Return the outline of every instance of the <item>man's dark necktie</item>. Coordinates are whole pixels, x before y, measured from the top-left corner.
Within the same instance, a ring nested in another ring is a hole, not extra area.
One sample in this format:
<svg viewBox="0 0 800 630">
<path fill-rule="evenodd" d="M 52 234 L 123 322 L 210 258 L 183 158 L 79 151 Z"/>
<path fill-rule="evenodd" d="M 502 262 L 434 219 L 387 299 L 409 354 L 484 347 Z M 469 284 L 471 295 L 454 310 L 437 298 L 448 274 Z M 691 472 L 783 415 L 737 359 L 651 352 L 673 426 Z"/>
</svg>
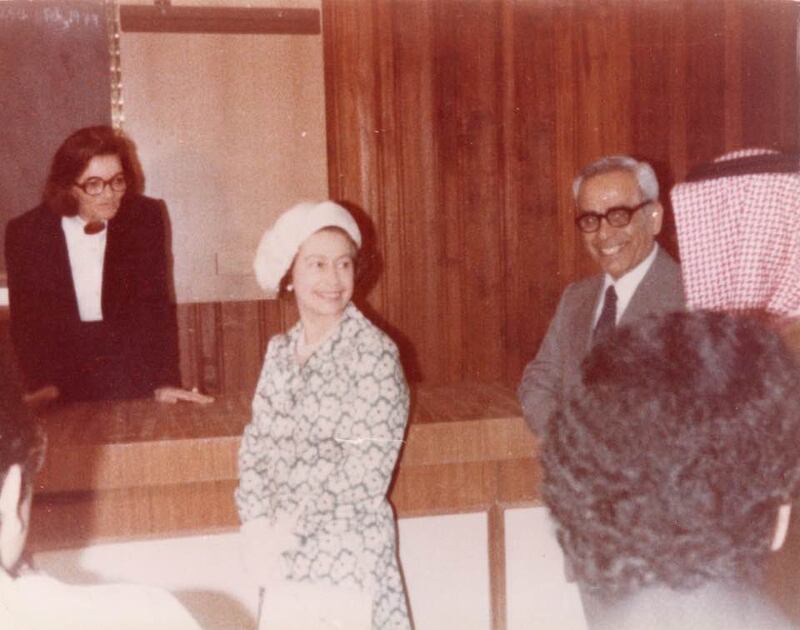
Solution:
<svg viewBox="0 0 800 630">
<path fill-rule="evenodd" d="M 606 290 L 604 299 L 604 303 L 599 317 L 594 329 L 592 340 L 593 344 L 601 341 L 613 333 L 616 326 L 616 313 L 617 295 L 613 285 L 610 285 Z"/>
</svg>

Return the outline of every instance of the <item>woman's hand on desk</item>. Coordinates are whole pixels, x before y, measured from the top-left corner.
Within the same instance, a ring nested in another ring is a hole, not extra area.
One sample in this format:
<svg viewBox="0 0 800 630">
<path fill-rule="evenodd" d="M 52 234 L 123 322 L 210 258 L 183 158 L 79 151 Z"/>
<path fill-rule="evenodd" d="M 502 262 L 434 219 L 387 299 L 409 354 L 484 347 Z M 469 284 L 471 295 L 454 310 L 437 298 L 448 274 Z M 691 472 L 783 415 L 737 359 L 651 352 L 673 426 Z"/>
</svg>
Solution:
<svg viewBox="0 0 800 630">
<path fill-rule="evenodd" d="M 60 392 L 57 386 L 53 385 L 46 385 L 31 392 L 27 392 L 23 395 L 23 399 L 26 404 L 36 407 L 46 404 L 55 400 L 60 396 Z"/>
<path fill-rule="evenodd" d="M 161 387 L 154 390 L 154 397 L 156 401 L 160 402 L 173 404 L 182 401 L 203 404 L 207 404 L 213 402 L 215 398 L 199 393 L 195 387 L 192 391 L 175 387 Z"/>
</svg>

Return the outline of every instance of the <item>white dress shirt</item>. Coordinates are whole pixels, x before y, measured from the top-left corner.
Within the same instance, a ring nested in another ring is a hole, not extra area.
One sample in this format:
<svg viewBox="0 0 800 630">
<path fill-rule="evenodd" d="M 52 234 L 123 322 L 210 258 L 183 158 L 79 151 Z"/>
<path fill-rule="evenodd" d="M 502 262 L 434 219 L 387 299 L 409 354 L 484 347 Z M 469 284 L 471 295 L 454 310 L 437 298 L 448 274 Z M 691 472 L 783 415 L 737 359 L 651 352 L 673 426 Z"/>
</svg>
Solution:
<svg viewBox="0 0 800 630">
<path fill-rule="evenodd" d="M 608 274 L 604 274 L 604 282 L 597 305 L 595 309 L 593 321 L 593 329 L 600 315 L 604 301 L 603 297 L 608 287 L 613 285 L 617 294 L 616 315 L 616 323 L 618 324 L 640 283 L 654 262 L 659 246 L 655 242 L 652 251 L 637 266 L 621 277 L 615 280 Z"/>
<path fill-rule="evenodd" d="M 80 319 L 86 322 L 103 321 L 102 307 L 102 289 L 104 260 L 107 238 L 107 229 L 95 234 L 85 234 L 84 229 L 86 222 L 78 216 L 72 217 L 62 217 L 61 224 L 66 240 L 72 277 L 79 310 Z"/>
</svg>

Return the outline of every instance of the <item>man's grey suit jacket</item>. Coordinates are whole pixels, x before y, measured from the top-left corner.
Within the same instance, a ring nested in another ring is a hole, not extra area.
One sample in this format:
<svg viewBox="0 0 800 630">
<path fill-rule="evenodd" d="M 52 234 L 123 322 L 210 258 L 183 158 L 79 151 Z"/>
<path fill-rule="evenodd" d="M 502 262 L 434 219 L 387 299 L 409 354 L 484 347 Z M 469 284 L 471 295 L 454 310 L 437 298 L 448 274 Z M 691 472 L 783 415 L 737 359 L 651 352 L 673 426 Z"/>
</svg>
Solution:
<svg viewBox="0 0 800 630">
<path fill-rule="evenodd" d="M 603 286 L 603 275 L 599 274 L 569 285 L 565 290 L 536 356 L 525 368 L 518 392 L 526 421 L 534 432 L 541 434 L 561 398 L 578 377 L 581 362 L 590 349 L 593 317 Z M 685 301 L 679 265 L 660 247 L 653 264 L 639 284 L 619 322 L 620 327 L 652 313 L 662 313 L 684 309 Z"/>
</svg>

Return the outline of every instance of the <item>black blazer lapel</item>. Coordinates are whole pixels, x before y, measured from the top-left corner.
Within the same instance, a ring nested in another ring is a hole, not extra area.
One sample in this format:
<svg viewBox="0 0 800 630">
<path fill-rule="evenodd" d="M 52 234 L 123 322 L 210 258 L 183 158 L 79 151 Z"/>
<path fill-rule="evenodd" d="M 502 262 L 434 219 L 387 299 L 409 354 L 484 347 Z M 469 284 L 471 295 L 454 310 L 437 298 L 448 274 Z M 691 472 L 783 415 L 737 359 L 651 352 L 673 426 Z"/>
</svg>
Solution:
<svg viewBox="0 0 800 630">
<path fill-rule="evenodd" d="M 129 257 L 128 251 L 131 246 L 131 239 L 135 237 L 135 225 L 130 225 L 132 216 L 131 200 L 126 197 L 123 200 L 116 216 L 107 223 L 107 237 L 104 261 L 102 295 L 102 302 L 104 317 L 115 317 L 125 301 L 125 297 L 129 290 L 130 275 L 124 261 Z"/>
<path fill-rule="evenodd" d="M 48 259 L 40 261 L 43 272 L 41 278 L 43 285 L 47 287 L 47 292 L 57 297 L 58 301 L 65 305 L 69 304 L 75 319 L 79 318 L 77 301 L 74 286 L 65 236 L 61 224 L 61 217 L 52 212 L 48 211 L 43 216 L 43 223 L 39 233 L 42 242 L 40 247 L 32 248 L 32 251 L 49 252 Z"/>
</svg>

